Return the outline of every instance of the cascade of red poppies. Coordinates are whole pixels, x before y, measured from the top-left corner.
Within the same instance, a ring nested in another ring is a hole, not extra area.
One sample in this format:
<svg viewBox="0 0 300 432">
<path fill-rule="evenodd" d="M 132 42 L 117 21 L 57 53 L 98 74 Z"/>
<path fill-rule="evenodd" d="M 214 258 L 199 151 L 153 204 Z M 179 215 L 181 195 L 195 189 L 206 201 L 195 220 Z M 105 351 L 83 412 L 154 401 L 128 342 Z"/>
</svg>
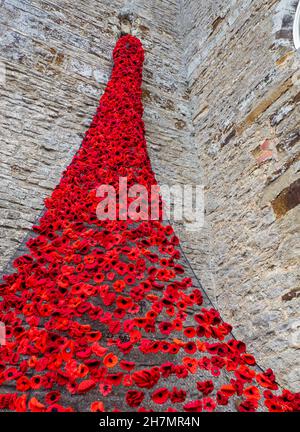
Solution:
<svg viewBox="0 0 300 432">
<path fill-rule="evenodd" d="M 267 410 L 274 411 L 295 411 L 300 409 L 300 395 L 287 390 L 279 391 L 272 370 L 260 371 L 253 356 L 247 352 L 245 344 L 232 338 L 230 325 L 222 321 L 217 310 L 204 305 L 201 289 L 184 273 L 178 240 L 171 227 L 161 220 L 99 220 L 95 212 L 102 198 L 97 196 L 97 187 L 102 184 L 118 187 L 120 177 L 127 177 L 128 185 L 141 184 L 149 190 L 156 183 L 147 152 L 142 117 L 141 88 L 144 51 L 138 38 L 128 35 L 120 38 L 113 52 L 114 65 L 111 78 L 102 97 L 96 114 L 79 150 L 50 197 L 45 200 L 46 211 L 34 229 L 35 235 L 27 243 L 28 253 L 14 260 L 15 273 L 5 276 L 0 292 L 3 299 L 0 305 L 0 319 L 6 325 L 6 344 L 0 347 L 0 409 L 18 411 L 183 411 L 189 412 L 234 410 L 245 411 Z"/>
</svg>

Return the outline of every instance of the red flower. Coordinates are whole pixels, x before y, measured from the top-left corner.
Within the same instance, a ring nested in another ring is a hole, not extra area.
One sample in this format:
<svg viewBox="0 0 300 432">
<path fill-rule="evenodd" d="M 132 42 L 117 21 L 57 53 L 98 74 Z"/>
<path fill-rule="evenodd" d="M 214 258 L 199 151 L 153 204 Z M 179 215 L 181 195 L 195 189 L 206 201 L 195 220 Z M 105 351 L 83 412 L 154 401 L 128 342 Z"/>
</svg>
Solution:
<svg viewBox="0 0 300 432">
<path fill-rule="evenodd" d="M 117 386 L 121 384 L 124 375 L 122 374 L 124 373 L 117 373 L 113 374 L 107 374 L 105 378 L 106 383 L 108 384 Z"/>
<path fill-rule="evenodd" d="M 269 399 L 265 401 L 265 405 L 271 413 L 272 412 L 282 412 L 284 411 L 282 406 L 277 399 L 275 400 L 273 400 Z"/>
<path fill-rule="evenodd" d="M 23 394 L 15 400 L 15 407 L 10 407 L 10 409 L 15 409 L 16 412 L 26 412 L 26 394 Z"/>
<path fill-rule="evenodd" d="M 121 309 L 128 309 L 132 306 L 133 302 L 131 298 L 123 296 L 119 296 L 116 301 L 117 307 L 119 307 Z"/>
<path fill-rule="evenodd" d="M 226 397 L 230 397 L 236 393 L 236 389 L 234 385 L 230 384 L 226 384 L 228 385 L 223 385 L 220 389 L 220 390 Z"/>
<path fill-rule="evenodd" d="M 185 344 L 184 348 L 185 352 L 187 352 L 189 354 L 193 354 L 197 351 L 197 347 L 195 343 L 193 342 L 189 342 Z"/>
<path fill-rule="evenodd" d="M 103 396 L 106 396 L 111 393 L 112 389 L 112 386 L 108 384 L 102 383 L 100 383 L 99 388 L 100 391 Z"/>
<path fill-rule="evenodd" d="M 203 406 L 203 410 L 206 411 L 211 412 L 215 410 L 216 406 L 216 402 L 211 398 L 207 397 L 202 399 Z"/>
<path fill-rule="evenodd" d="M 38 375 L 34 376 L 33 376 L 30 381 L 31 386 L 33 389 L 37 389 L 41 388 L 42 384 L 42 377 Z"/>
<path fill-rule="evenodd" d="M 153 368 L 154 369 L 144 370 L 138 371 L 133 374 L 132 377 L 133 380 L 138 387 L 150 389 L 151 388 L 157 383 L 160 378 L 160 374 L 158 370 Z"/>
<path fill-rule="evenodd" d="M 241 365 L 239 369 L 235 371 L 235 376 L 240 380 L 246 382 L 251 382 L 254 376 L 255 376 L 255 372 L 248 368 L 247 366 Z"/>
<path fill-rule="evenodd" d="M 252 387 L 245 388 L 244 391 L 244 395 L 249 399 L 254 399 L 259 400 L 261 396 L 258 388 L 254 386 L 250 386 Z"/>
<path fill-rule="evenodd" d="M 3 375 L 4 379 L 5 380 L 7 381 L 14 380 L 20 376 L 21 375 L 19 371 L 15 368 L 11 367 L 6 370 Z"/>
<path fill-rule="evenodd" d="M 212 381 L 210 380 L 206 380 L 208 381 L 198 382 L 197 383 L 197 389 L 201 392 L 202 392 L 204 396 L 208 395 L 209 394 L 213 391 L 214 387 L 214 385 Z"/>
<path fill-rule="evenodd" d="M 55 404 L 59 401 L 60 397 L 61 397 L 60 392 L 56 391 L 51 391 L 45 396 L 45 400 L 46 404 L 51 405 Z"/>
<path fill-rule="evenodd" d="M 144 393 L 142 392 L 137 391 L 133 390 L 129 390 L 126 394 L 126 402 L 128 405 L 129 406 L 135 408 L 139 406 L 142 402 L 144 398 Z"/>
<path fill-rule="evenodd" d="M 174 328 L 172 323 L 168 322 L 163 322 L 159 324 L 159 328 L 162 334 L 168 335 L 172 332 L 173 328 Z"/>
<path fill-rule="evenodd" d="M 259 374 L 257 374 L 256 379 L 259 384 L 263 387 L 273 390 L 277 390 L 278 388 L 278 386 L 275 381 L 275 377 L 271 369 L 269 369 L 263 373 Z"/>
<path fill-rule="evenodd" d="M 0 394 L 0 409 L 14 409 L 16 405 L 17 394 L 15 393 L 11 394 Z"/>
<path fill-rule="evenodd" d="M 170 399 L 172 403 L 175 403 L 184 402 L 186 398 L 187 393 L 186 391 L 181 389 L 176 389 L 178 388 L 174 387 L 170 395 Z"/>
<path fill-rule="evenodd" d="M 188 372 L 187 367 L 186 367 L 182 365 L 179 365 L 175 367 L 175 372 L 178 378 L 186 378 L 188 376 Z"/>
<path fill-rule="evenodd" d="M 253 399 L 247 399 L 238 406 L 238 411 L 243 412 L 255 412 L 258 407 L 258 405 L 257 400 Z"/>
<path fill-rule="evenodd" d="M 229 398 L 224 393 L 220 391 L 218 391 L 216 397 L 217 395 L 217 403 L 220 405 L 227 405 L 228 403 Z"/>
<path fill-rule="evenodd" d="M 96 383 L 92 380 L 88 379 L 88 380 L 83 381 L 78 385 L 77 392 L 80 394 L 86 393 L 87 392 L 94 388 L 96 385 Z"/>
<path fill-rule="evenodd" d="M 118 358 L 115 354 L 111 353 L 110 353 L 106 355 L 103 360 L 104 365 L 109 368 L 112 368 L 116 366 L 118 362 Z"/>
<path fill-rule="evenodd" d="M 187 327 L 184 331 L 184 335 L 189 338 L 191 338 L 195 337 L 196 333 L 196 330 L 192 327 Z"/>
<path fill-rule="evenodd" d="M 30 411 L 33 412 L 45 412 L 46 408 L 45 405 L 40 402 L 34 397 L 32 397 L 29 402 L 28 406 Z"/>
<path fill-rule="evenodd" d="M 161 373 L 162 377 L 167 378 L 172 374 L 175 373 L 175 367 L 173 363 L 169 362 L 162 364 L 160 368 Z"/>
<path fill-rule="evenodd" d="M 18 379 L 16 383 L 16 389 L 19 391 L 24 392 L 30 389 L 31 387 L 31 383 L 28 377 L 24 376 L 23 376 L 19 378 Z"/>
<path fill-rule="evenodd" d="M 253 356 L 249 354 L 242 354 L 241 357 L 244 362 L 249 365 L 254 365 L 256 364 L 256 360 L 255 360 L 254 356 Z"/>
<path fill-rule="evenodd" d="M 168 389 L 166 388 L 160 388 L 158 389 L 152 393 L 152 397 L 151 395 L 153 401 L 158 404 L 163 404 L 168 400 L 170 393 Z"/>
<path fill-rule="evenodd" d="M 202 401 L 200 400 L 196 400 L 188 403 L 183 406 L 184 411 L 189 412 L 201 412 L 202 410 Z"/>
<path fill-rule="evenodd" d="M 196 359 L 188 357 L 183 358 L 183 360 L 184 364 L 191 373 L 196 373 L 198 367 L 198 363 Z"/>
<path fill-rule="evenodd" d="M 105 410 L 104 405 L 102 401 L 96 401 L 91 403 L 90 408 L 91 412 L 105 412 Z"/>
<path fill-rule="evenodd" d="M 121 360 L 120 363 L 119 362 L 121 368 L 125 370 L 130 371 L 130 370 L 134 369 L 135 365 L 135 362 L 128 361 L 124 360 Z"/>
</svg>

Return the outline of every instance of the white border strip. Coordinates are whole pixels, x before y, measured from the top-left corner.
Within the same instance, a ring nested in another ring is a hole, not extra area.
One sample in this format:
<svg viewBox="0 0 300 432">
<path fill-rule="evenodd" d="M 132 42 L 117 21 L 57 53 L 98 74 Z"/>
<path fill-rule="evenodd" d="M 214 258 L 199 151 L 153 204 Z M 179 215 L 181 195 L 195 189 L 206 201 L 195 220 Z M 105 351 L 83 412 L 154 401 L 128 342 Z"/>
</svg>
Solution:
<svg viewBox="0 0 300 432">
<path fill-rule="evenodd" d="M 299 1 L 296 12 L 294 20 L 293 29 L 293 39 L 296 50 L 300 48 L 300 1 Z"/>
</svg>

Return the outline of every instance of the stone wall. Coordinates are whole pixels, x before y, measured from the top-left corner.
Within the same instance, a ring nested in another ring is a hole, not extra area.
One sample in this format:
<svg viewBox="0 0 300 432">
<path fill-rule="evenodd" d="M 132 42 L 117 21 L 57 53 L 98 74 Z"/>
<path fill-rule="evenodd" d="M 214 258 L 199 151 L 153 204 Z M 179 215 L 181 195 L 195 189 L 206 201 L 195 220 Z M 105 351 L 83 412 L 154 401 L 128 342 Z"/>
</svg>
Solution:
<svg viewBox="0 0 300 432">
<path fill-rule="evenodd" d="M 88 0 L 84 1 L 2 0 L 0 4 L 0 101 L 1 106 L 0 161 L 0 264 L 5 269 L 43 208 L 43 198 L 50 194 L 78 147 L 94 113 L 112 68 L 111 51 L 121 31 L 129 32 L 141 38 L 146 51 L 143 90 L 145 112 L 144 117 L 151 160 L 161 184 L 206 184 L 206 218 L 204 227 L 198 232 L 187 231 L 188 221 L 176 225 L 185 250 L 205 288 L 226 319 L 235 325 L 235 336 L 244 338 L 263 365 L 273 367 L 282 383 L 293 389 L 299 388 L 299 319 L 297 315 L 299 281 L 297 277 L 296 246 L 299 185 L 297 181 L 299 170 L 299 130 L 297 124 L 299 93 L 299 79 L 296 72 L 299 58 L 291 43 L 291 25 L 295 6 L 294 1 L 260 0 L 201 1 L 197 0 Z"/>
<path fill-rule="evenodd" d="M 184 14 L 184 50 L 194 138 L 206 192 L 206 229 L 197 235 L 207 246 L 207 253 L 201 257 L 195 254 L 192 258 L 199 274 L 211 275 L 212 284 L 208 287 L 224 317 L 235 326 L 235 336 L 244 339 L 257 356 L 263 366 L 270 366 L 277 372 L 280 382 L 294 389 L 300 388 L 300 330 L 299 307 L 300 303 L 299 242 L 300 201 L 299 160 L 300 135 L 299 130 L 299 105 L 300 95 L 299 54 L 294 49 L 292 39 L 292 25 L 297 2 L 269 0 L 215 1 L 201 2 L 201 8 L 198 0 L 183 0 L 182 7 Z M 200 258 L 205 260 L 198 266 Z"/>
</svg>

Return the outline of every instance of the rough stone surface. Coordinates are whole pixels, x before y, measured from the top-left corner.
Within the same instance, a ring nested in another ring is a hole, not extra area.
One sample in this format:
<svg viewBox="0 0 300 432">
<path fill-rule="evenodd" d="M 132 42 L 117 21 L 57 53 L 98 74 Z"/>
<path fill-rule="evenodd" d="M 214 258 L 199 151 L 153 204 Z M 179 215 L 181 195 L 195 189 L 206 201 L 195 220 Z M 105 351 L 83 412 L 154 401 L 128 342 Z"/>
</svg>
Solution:
<svg viewBox="0 0 300 432">
<path fill-rule="evenodd" d="M 300 380 L 299 363 L 300 330 L 299 307 L 299 238 L 299 205 L 279 201 L 290 193 L 299 178 L 299 54 L 293 49 L 291 31 L 296 2 L 292 0 L 233 0 L 227 1 L 171 0 L 105 0 L 97 1 L 1 0 L 0 5 L 0 124 L 0 182 L 0 264 L 5 269 L 43 208 L 43 198 L 50 193 L 79 146 L 110 74 L 112 49 L 121 32 L 129 32 L 141 38 L 146 51 L 143 90 L 145 112 L 144 117 L 152 163 L 161 184 L 205 184 L 206 215 L 204 228 L 197 232 L 188 231 L 189 221 L 176 224 L 184 249 L 204 287 L 225 318 L 235 325 L 235 335 L 244 339 L 260 361 L 262 366 L 274 368 L 280 382 L 292 389 L 299 389 Z M 274 211 L 274 203 L 280 206 L 280 212 Z"/>
</svg>

